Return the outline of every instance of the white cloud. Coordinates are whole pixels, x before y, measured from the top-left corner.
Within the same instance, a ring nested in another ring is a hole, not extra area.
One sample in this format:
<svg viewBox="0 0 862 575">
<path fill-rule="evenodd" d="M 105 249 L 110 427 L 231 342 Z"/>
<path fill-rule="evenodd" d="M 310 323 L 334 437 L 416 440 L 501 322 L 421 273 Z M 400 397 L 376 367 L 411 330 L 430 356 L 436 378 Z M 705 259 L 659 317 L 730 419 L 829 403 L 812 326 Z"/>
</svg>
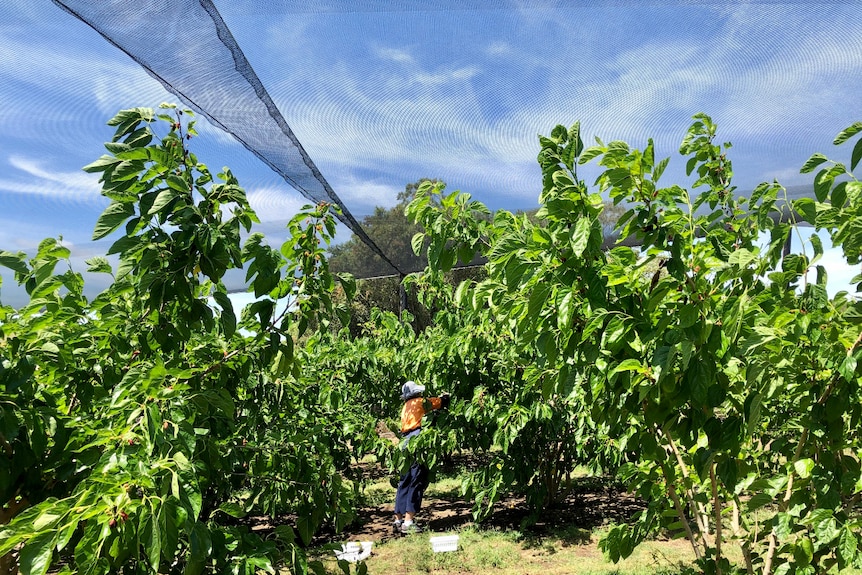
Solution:
<svg viewBox="0 0 862 575">
<path fill-rule="evenodd" d="M 45 198 L 51 198 L 53 205 L 61 204 L 67 206 L 98 206 L 106 203 L 105 199 L 101 197 L 98 176 L 77 171 L 69 172 L 53 169 L 41 162 L 31 158 L 15 155 L 8 158 L 8 163 L 14 168 L 22 172 L 25 178 L 15 180 L 5 179 L 0 179 L 0 191 L 25 196 L 41 196 Z"/>
<path fill-rule="evenodd" d="M 247 192 L 248 201 L 257 214 L 262 223 L 273 222 L 286 222 L 300 211 L 303 205 L 310 202 L 297 194 L 288 194 L 284 187 L 265 187 L 253 189 Z"/>
<path fill-rule="evenodd" d="M 76 188 L 85 195 L 99 195 L 100 189 L 98 182 L 98 176 L 80 171 L 70 172 L 62 172 L 46 168 L 37 160 L 16 155 L 9 157 L 8 161 L 11 166 L 29 175 L 49 182 L 61 184 L 66 187 Z"/>
<path fill-rule="evenodd" d="M 539 30 L 546 31 L 550 25 L 559 25 L 560 21 L 560 12 L 561 8 L 559 0 L 511 0 L 510 3 L 519 16 L 521 24 L 533 30 Z"/>
<path fill-rule="evenodd" d="M 390 206 L 396 204 L 398 192 L 403 191 L 404 186 L 390 185 L 373 181 L 365 181 L 351 175 L 345 178 L 338 178 L 333 181 L 333 188 L 345 204 L 351 208 L 351 212 L 357 213 L 369 213 L 377 206 Z"/>
<path fill-rule="evenodd" d="M 350 22 L 365 22 L 368 14 L 351 16 L 348 9 L 319 13 L 312 9 L 270 13 L 253 2 L 224 7 L 224 17 L 300 141 L 348 205 L 358 209 L 391 203 L 404 184 L 421 176 L 440 177 L 463 190 L 486 189 L 496 197 L 509 194 L 513 200 L 534 201 L 540 184 L 536 163 L 537 133 L 547 133 L 556 124 L 582 119 L 586 141 L 595 133 L 607 140 L 621 138 L 640 148 L 653 135 L 662 155 L 673 155 L 692 113 L 705 110 L 718 120 L 722 139 L 755 138 L 776 143 L 797 142 L 838 114 L 850 114 L 862 73 L 857 25 L 851 17 L 854 8 L 829 6 L 831 28 L 820 31 L 799 5 L 750 4 L 729 6 L 680 3 L 678 19 L 637 22 L 636 14 L 649 15 L 650 9 L 628 4 L 620 19 L 613 19 L 615 2 L 575 8 L 560 3 L 525 1 L 492 12 L 496 22 L 511 24 L 482 32 L 463 24 L 463 19 L 491 14 L 470 10 L 440 18 L 439 38 L 446 38 L 431 49 L 419 44 L 405 45 L 402 36 L 362 39 L 350 50 L 324 34 Z M 0 84 L 22 83 L 47 95 L 28 103 L 18 92 L 0 86 L 0 129 L 9 134 L 61 125 L 75 114 L 90 114 L 98 127 L 119 107 L 166 99 L 162 87 L 125 56 L 94 36 L 83 50 L 61 34 L 57 43 L 29 42 L 20 30 L 17 36 L 0 30 Z M 294 213 L 306 200 L 263 186 L 249 194 L 261 217 L 273 222 Z M 63 187 L 45 177 L 49 164 L 31 164 L 27 180 L 0 182 L 0 187 L 15 185 L 20 193 L 38 193 L 41 187 Z M 758 168 L 785 183 L 795 183 L 791 160 Z M 203 121 L 199 131 L 217 143 L 238 150 L 234 139 Z M 690 10 L 710 18 L 701 29 L 683 28 Z M 76 102 L 68 110 L 46 105 L 53 99 Z M 184 66 L 196 61 L 195 49 L 185 51 Z M 35 120 L 32 109 L 45 108 Z M 649 32 L 632 27 L 653 25 Z"/>
<path fill-rule="evenodd" d="M 78 46 L 71 50 L 61 35 L 58 42 L 38 44 L 5 35 L 0 43 L 0 78 L 7 82 L 24 83 L 34 89 L 50 91 L 54 97 L 96 101 L 101 112 L 113 114 L 120 106 L 128 106 L 129 102 L 160 101 L 165 99 L 165 90 L 137 64 L 117 50 L 109 51 L 82 49 Z M 107 46 L 106 42 L 100 38 L 93 38 Z"/>
<path fill-rule="evenodd" d="M 413 56 L 407 50 L 403 49 L 384 47 L 374 48 L 374 53 L 381 59 L 404 64 L 413 64 L 415 61 Z"/>
<path fill-rule="evenodd" d="M 509 43 L 501 41 L 495 41 L 486 47 L 485 53 L 490 56 L 503 56 L 508 55 L 513 53 L 513 49 Z"/>
<path fill-rule="evenodd" d="M 436 74 L 432 72 L 418 72 L 410 77 L 430 87 L 422 88 L 398 75 L 383 72 L 370 79 L 357 78 L 348 66 L 338 66 L 330 71 L 320 88 L 304 100 L 278 101 L 279 108 L 284 110 L 289 123 L 317 164 L 322 161 L 344 166 L 371 166 L 380 161 L 408 161 L 412 158 L 431 163 L 444 162 L 471 149 L 474 156 L 477 144 L 471 137 L 475 133 L 466 117 L 474 107 L 468 90 L 443 90 L 443 84 L 446 80 L 465 82 L 470 70 L 453 69 Z M 449 134 L 444 146 L 439 145 L 440 136 Z M 321 126 L 333 126 L 335 131 L 325 130 Z"/>
<path fill-rule="evenodd" d="M 478 67 L 472 66 L 464 67 L 430 73 L 426 72 L 421 72 L 413 76 L 414 81 L 422 85 L 441 86 L 454 82 L 468 80 L 477 75 L 480 71 Z"/>
</svg>

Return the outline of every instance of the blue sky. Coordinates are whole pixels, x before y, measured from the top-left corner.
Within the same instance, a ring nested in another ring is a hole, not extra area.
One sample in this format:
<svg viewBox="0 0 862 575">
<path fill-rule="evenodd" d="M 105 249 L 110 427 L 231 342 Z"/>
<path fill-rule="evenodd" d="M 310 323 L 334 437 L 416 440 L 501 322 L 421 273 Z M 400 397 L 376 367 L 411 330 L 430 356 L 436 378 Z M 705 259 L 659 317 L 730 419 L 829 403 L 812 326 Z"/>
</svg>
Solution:
<svg viewBox="0 0 862 575">
<path fill-rule="evenodd" d="M 451 188 L 469 192 L 493 208 L 534 208 L 542 180 L 536 163 L 537 135 L 580 119 L 586 138 L 622 139 L 641 147 L 653 136 L 659 155 L 672 157 L 664 182 L 688 183 L 676 150 L 694 112 L 707 112 L 718 122 L 721 140 L 732 141 L 736 184 L 741 191 L 775 178 L 788 187 L 810 185 L 810 177 L 798 174 L 799 167 L 815 150 L 845 161 L 850 149 L 830 145 L 837 131 L 862 118 L 862 24 L 856 2 L 628 2 L 621 0 L 578 2 L 443 1 L 283 2 L 213 0 L 244 53 L 304 148 L 358 219 L 378 205 L 392 205 L 399 190 L 420 177 L 441 177 Z M 107 242 L 89 242 L 93 225 L 105 204 L 95 178 L 79 169 L 103 153 L 102 143 L 112 135 L 105 123 L 120 108 L 177 100 L 127 56 L 48 0 L 5 0 L 0 13 L 0 249 L 30 251 L 42 237 L 61 235 L 73 250 L 76 269 L 83 270 L 83 259 L 105 251 Z M 194 151 L 210 167 L 230 166 L 245 187 L 273 245 L 280 244 L 284 223 L 306 201 L 247 150 L 213 127 L 204 125 Z M 833 291 L 857 273 L 832 252 L 828 263 Z M 2 302 L 20 304 L 9 272 L 3 271 Z M 170 6 L 169 0 L 139 0 L 136 5 L 145 6 Z M 181 56 L 205 62 L 205 55 L 191 51 Z"/>
</svg>

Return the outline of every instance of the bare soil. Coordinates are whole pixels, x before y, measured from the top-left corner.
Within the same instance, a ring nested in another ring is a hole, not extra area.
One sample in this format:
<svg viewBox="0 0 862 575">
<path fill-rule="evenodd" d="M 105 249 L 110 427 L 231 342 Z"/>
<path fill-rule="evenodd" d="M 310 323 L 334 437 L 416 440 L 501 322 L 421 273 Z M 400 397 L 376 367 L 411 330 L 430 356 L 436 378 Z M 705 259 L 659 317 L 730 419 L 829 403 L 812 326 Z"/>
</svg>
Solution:
<svg viewBox="0 0 862 575">
<path fill-rule="evenodd" d="M 482 528 L 520 531 L 526 535 L 540 536 L 555 533 L 558 537 L 564 531 L 573 544 L 584 544 L 590 542 L 590 534 L 595 528 L 614 522 L 625 522 L 631 520 L 634 513 L 644 508 L 643 502 L 624 490 L 610 478 L 594 477 L 574 478 L 565 498 L 552 507 L 535 514 L 528 506 L 523 496 L 512 493 L 496 504 L 492 515 L 480 523 Z M 425 497 L 422 510 L 417 516 L 418 523 L 426 530 L 432 532 L 444 532 L 475 525 L 470 502 L 455 496 L 444 497 Z M 323 539 L 385 541 L 398 536 L 392 533 L 393 501 L 377 506 L 357 509 L 357 520 L 341 534 L 322 534 Z M 457 456 L 445 466 L 451 469 L 473 469 L 485 463 L 470 456 Z M 375 464 L 363 469 L 363 474 L 367 479 L 378 480 L 389 476 Z"/>
</svg>

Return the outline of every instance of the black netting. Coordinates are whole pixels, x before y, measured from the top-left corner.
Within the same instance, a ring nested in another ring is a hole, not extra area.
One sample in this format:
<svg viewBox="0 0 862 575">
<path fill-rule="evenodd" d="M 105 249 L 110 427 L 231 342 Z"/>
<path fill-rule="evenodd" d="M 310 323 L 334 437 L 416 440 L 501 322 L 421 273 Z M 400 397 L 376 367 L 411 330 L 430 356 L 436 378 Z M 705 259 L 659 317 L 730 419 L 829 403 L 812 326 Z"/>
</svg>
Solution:
<svg viewBox="0 0 862 575">
<path fill-rule="evenodd" d="M 162 0 L 143 2 L 130 2 L 126 0 L 52 0 L 59 6 L 86 23 L 142 66 L 168 90 L 215 125 L 233 136 L 305 197 L 315 202 L 326 202 L 338 205 L 342 211 L 339 219 L 392 271 L 403 273 L 366 233 L 317 168 L 298 140 L 260 81 L 211 0 Z"/>
</svg>

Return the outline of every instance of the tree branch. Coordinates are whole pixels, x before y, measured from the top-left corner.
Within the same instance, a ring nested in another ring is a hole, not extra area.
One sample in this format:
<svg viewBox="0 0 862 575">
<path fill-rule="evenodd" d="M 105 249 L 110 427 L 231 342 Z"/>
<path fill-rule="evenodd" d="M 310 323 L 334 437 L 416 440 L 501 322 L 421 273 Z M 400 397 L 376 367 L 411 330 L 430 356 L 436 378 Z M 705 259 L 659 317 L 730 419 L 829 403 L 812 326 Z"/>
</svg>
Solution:
<svg viewBox="0 0 862 575">
<path fill-rule="evenodd" d="M 669 493 L 688 538 L 691 544 L 697 559 L 701 561 L 703 554 L 697 543 L 689 522 L 685 515 L 685 511 L 674 486 L 664 465 L 661 468 L 667 484 Z M 705 545 L 701 539 L 701 543 Z"/>
<path fill-rule="evenodd" d="M 710 467 L 710 477 L 713 501 L 713 509 L 715 525 L 716 575 L 722 575 L 721 564 L 720 565 L 721 555 L 722 530 L 721 507 L 718 494 L 718 489 L 715 471 L 715 463 L 713 462 Z"/>
<path fill-rule="evenodd" d="M 740 508 L 741 504 L 738 495 L 734 494 L 732 501 L 731 500 L 733 513 L 732 518 L 732 528 L 734 532 L 734 536 L 738 538 L 742 538 L 742 529 L 740 523 Z M 741 546 L 742 553 L 746 564 L 746 570 L 749 575 L 754 575 L 753 562 L 752 564 L 751 549 L 747 539 L 743 539 Z"/>
<path fill-rule="evenodd" d="M 706 537 L 709 532 L 708 521 L 705 510 L 701 509 L 695 500 L 693 490 L 690 486 L 692 484 L 689 472 L 685 463 L 671 436 L 662 429 L 656 429 L 658 435 L 666 438 L 668 446 L 675 457 L 682 474 L 685 481 L 685 495 L 688 503 L 698 525 L 700 535 L 703 541 L 706 545 Z"/>
<path fill-rule="evenodd" d="M 775 528 L 773 527 L 769 537 L 769 545 L 764 561 L 764 566 L 763 575 L 771 575 L 772 563 L 773 557 L 775 552 L 777 541 L 777 537 L 775 532 Z"/>
</svg>

